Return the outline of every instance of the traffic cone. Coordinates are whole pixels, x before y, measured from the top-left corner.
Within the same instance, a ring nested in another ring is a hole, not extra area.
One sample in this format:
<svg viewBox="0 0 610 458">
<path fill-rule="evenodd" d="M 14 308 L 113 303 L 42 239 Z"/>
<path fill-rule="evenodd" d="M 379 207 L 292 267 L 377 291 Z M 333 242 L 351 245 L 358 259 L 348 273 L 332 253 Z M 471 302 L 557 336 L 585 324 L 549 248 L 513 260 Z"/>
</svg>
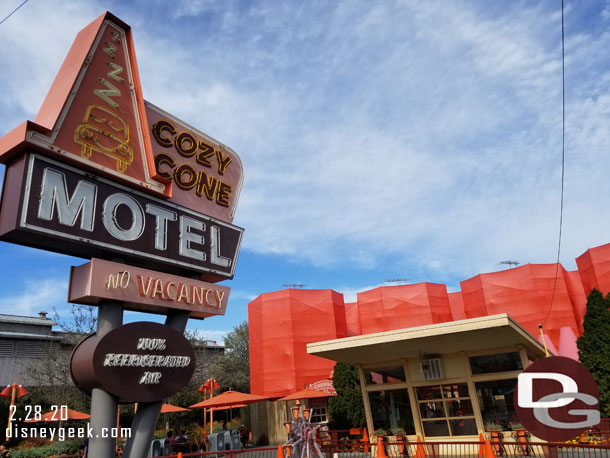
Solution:
<svg viewBox="0 0 610 458">
<path fill-rule="evenodd" d="M 478 450 L 477 457 L 485 457 L 485 442 L 482 432 L 479 437 L 479 440 L 481 443 Z"/>
<path fill-rule="evenodd" d="M 387 453 L 386 455 L 384 444 L 384 440 L 383 436 L 377 436 L 377 455 L 376 453 L 377 458 L 388 458 Z"/>
<path fill-rule="evenodd" d="M 364 452 L 367 452 L 367 454 L 370 450 L 370 439 L 368 434 L 368 430 L 365 426 L 363 429 L 363 436 L 361 440 L 361 441 L 364 445 Z"/>
<path fill-rule="evenodd" d="M 278 445 L 277 458 L 285 458 L 283 447 L 282 445 Z M 180 456 L 179 458 L 181 458 Z"/>
<path fill-rule="evenodd" d="M 416 454 L 415 452 L 414 458 L 425 458 L 427 455 L 425 449 L 421 443 L 421 439 L 419 435 L 417 437 L 417 441 L 418 443 L 416 447 Z"/>
<path fill-rule="evenodd" d="M 485 450 L 484 457 L 487 458 L 496 458 L 496 454 L 493 449 L 493 448 L 489 439 L 485 441 Z"/>
<path fill-rule="evenodd" d="M 182 452 L 178 452 L 177 457 L 178 458 L 183 458 L 183 454 Z"/>
</svg>

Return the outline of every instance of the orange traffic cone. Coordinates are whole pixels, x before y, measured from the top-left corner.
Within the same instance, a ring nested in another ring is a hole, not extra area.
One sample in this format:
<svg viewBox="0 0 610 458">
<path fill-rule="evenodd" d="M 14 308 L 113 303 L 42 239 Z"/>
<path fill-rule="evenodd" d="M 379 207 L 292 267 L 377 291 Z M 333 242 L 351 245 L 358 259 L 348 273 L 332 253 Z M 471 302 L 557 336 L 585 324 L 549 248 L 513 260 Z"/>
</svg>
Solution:
<svg viewBox="0 0 610 458">
<path fill-rule="evenodd" d="M 282 445 L 278 445 L 277 458 L 285 458 L 283 447 Z M 181 458 L 180 456 L 179 458 Z"/>
<path fill-rule="evenodd" d="M 177 457 L 178 458 L 183 458 L 183 454 L 182 452 L 178 452 Z"/>
<path fill-rule="evenodd" d="M 377 436 L 377 458 L 388 458 L 386 453 L 385 450 L 384 444 L 384 440 L 383 436 Z"/>
<path fill-rule="evenodd" d="M 479 440 L 481 443 L 478 450 L 477 457 L 485 457 L 485 441 L 482 433 L 481 432 L 479 439 Z"/>
<path fill-rule="evenodd" d="M 370 439 L 369 437 L 367 427 L 363 428 L 363 436 L 361 440 L 361 441 L 364 445 L 364 450 L 365 452 L 369 452 L 370 450 Z"/>
<path fill-rule="evenodd" d="M 421 443 L 421 439 L 419 435 L 417 437 L 417 441 L 418 443 L 416 447 L 416 452 L 414 456 L 414 458 L 425 458 L 427 455 L 425 450 L 422 444 Z"/>
<path fill-rule="evenodd" d="M 491 444 L 490 440 L 486 440 L 485 443 L 485 450 L 484 457 L 487 458 L 496 458 L 496 453 L 495 453 Z"/>
</svg>

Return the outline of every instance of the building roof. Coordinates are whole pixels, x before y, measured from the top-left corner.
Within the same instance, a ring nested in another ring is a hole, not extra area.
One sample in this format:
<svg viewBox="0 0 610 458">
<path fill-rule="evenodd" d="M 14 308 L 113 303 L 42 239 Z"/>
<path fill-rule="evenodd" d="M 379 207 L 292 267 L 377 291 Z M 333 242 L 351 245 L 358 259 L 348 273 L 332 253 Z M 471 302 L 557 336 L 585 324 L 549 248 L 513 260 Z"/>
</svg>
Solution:
<svg viewBox="0 0 610 458">
<path fill-rule="evenodd" d="M 19 324 L 39 325 L 48 326 L 53 326 L 57 324 L 56 322 L 52 320 L 42 316 L 36 317 L 31 317 L 14 315 L 0 314 L 0 322 Z"/>
<path fill-rule="evenodd" d="M 441 354 L 454 353 L 462 351 L 469 352 L 520 345 L 524 347 L 530 359 L 535 360 L 545 355 L 544 346 L 507 314 L 500 314 L 483 317 L 369 334 L 307 344 L 307 353 L 317 356 L 350 364 L 362 364 L 418 357 L 421 353 L 430 354 Z"/>
<path fill-rule="evenodd" d="M 21 332 L 0 331 L 0 338 L 19 339 L 24 339 L 47 340 L 62 340 L 64 336 L 52 334 L 52 335 L 41 334 Z"/>
</svg>

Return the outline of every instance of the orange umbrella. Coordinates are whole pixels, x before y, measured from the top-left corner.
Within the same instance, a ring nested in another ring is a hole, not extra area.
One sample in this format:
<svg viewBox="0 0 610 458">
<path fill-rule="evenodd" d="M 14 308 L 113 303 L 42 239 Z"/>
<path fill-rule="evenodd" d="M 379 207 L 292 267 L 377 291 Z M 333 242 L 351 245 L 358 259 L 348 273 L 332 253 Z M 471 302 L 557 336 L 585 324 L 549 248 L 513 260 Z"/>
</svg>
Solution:
<svg viewBox="0 0 610 458">
<path fill-rule="evenodd" d="M 67 416 L 62 409 L 57 410 L 53 410 L 42 415 L 39 420 L 33 419 L 29 419 L 25 422 L 38 422 L 59 421 L 76 420 L 80 420 L 89 419 L 91 415 L 70 409 L 67 409 Z"/>
<path fill-rule="evenodd" d="M 231 408 L 235 407 L 239 404 L 249 404 L 263 401 L 268 399 L 268 397 L 233 391 L 227 391 L 217 396 L 189 406 L 189 408 L 210 408 L 227 407 Z"/>
<path fill-rule="evenodd" d="M 181 412 L 188 411 L 189 409 L 173 405 L 166 403 L 165 402 L 162 406 L 160 413 L 166 413 Z"/>
<path fill-rule="evenodd" d="M 238 404 L 221 407 L 212 408 L 211 410 L 216 411 L 231 409 L 238 408 L 247 407 L 247 404 L 245 404 L 241 403 L 243 404 Z"/>
<path fill-rule="evenodd" d="M 279 401 L 298 400 L 302 399 L 325 398 L 334 396 L 338 396 L 336 393 L 331 393 L 322 391 L 307 389 L 305 389 L 281 398 L 277 400 Z"/>
</svg>

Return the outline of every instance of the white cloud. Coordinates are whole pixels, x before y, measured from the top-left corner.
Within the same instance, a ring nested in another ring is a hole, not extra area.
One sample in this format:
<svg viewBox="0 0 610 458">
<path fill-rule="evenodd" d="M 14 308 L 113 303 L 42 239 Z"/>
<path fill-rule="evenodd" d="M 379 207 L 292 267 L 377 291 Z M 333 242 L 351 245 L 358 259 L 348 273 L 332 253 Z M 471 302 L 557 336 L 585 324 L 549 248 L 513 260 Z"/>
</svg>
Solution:
<svg viewBox="0 0 610 458">
<path fill-rule="evenodd" d="M 557 241 L 561 123 L 560 17 L 557 4 L 497 4 L 463 2 L 333 3 L 306 4 L 258 1 L 250 4 L 182 1 L 161 22 L 156 17 L 167 4 L 154 1 L 150 16 L 125 6 L 125 20 L 132 23 L 145 97 L 234 148 L 243 159 L 246 177 L 236 222 L 246 228 L 244 248 L 257 253 L 274 253 L 316 265 L 335 266 L 345 262 L 372 269 L 387 262 L 388 257 L 407 260 L 415 271 L 464 277 L 497 268 L 497 261 L 511 257 L 523 262 L 553 262 Z M 571 22 L 566 35 L 566 209 L 562 259 L 568 264 L 587 247 L 608 242 L 610 191 L 605 171 L 609 168 L 610 122 L 610 35 Z M 101 5 L 89 1 L 86 9 L 53 2 L 31 4 L 28 15 L 16 15 L 0 32 L 9 52 L 0 86 L 5 96 L 0 103 L 3 125 L 17 125 L 27 113 L 35 113 L 76 30 L 91 20 L 87 13 Z M 574 18 L 579 8 L 567 8 L 566 19 Z M 24 34 L 30 21 L 41 26 Z"/>
<path fill-rule="evenodd" d="M 381 284 L 359 287 L 353 288 L 355 287 L 342 287 L 334 288 L 334 290 L 343 294 L 345 304 L 346 303 L 352 303 L 357 301 L 357 294 L 366 291 L 382 286 L 387 286 L 386 282 Z"/>
<path fill-rule="evenodd" d="M 214 341 L 220 345 L 224 345 L 224 340 L 229 331 L 221 330 L 214 330 L 204 329 L 198 328 L 198 333 L 200 337 L 206 340 Z"/>
<path fill-rule="evenodd" d="M 27 280 L 18 288 L 19 294 L 1 298 L 0 300 L 0 310 L 8 311 L 12 314 L 27 316 L 35 315 L 41 311 L 52 313 L 53 307 L 65 306 L 67 294 L 67 283 L 66 278 L 45 278 L 34 280 Z"/>
</svg>

